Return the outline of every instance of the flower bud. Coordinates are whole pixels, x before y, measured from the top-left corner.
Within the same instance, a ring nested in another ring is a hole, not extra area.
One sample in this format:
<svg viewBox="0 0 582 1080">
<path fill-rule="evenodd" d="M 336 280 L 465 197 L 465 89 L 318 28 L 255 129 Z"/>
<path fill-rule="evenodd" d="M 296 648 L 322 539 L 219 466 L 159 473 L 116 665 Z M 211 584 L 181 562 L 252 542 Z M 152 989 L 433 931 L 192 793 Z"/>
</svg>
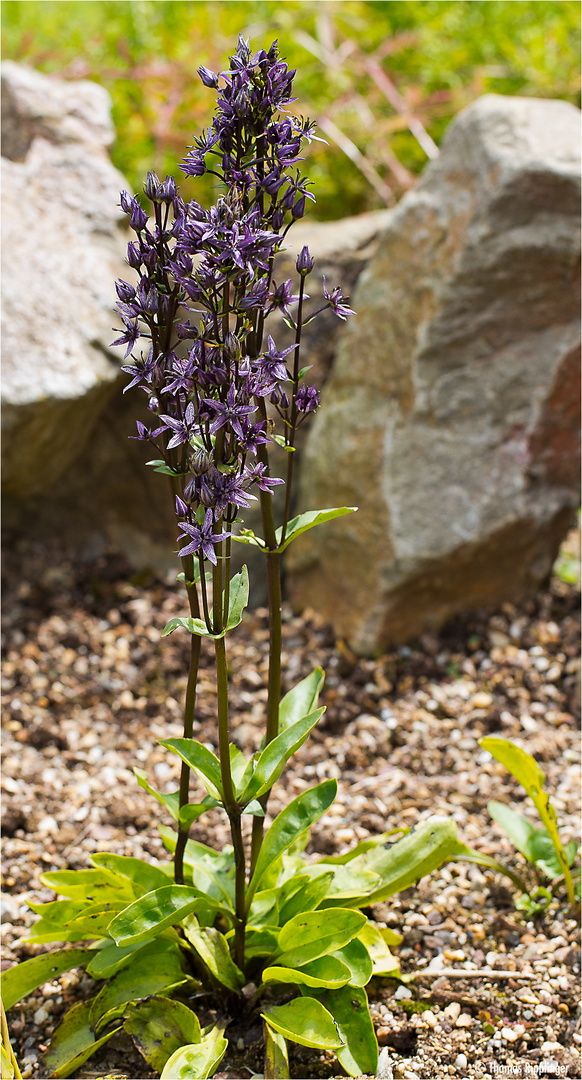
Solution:
<svg viewBox="0 0 582 1080">
<path fill-rule="evenodd" d="M 153 394 L 148 401 L 148 408 L 150 412 L 156 413 L 159 409 L 160 405 L 159 398 Z"/>
<path fill-rule="evenodd" d="M 292 216 L 295 220 L 299 219 L 303 217 L 305 212 L 306 198 L 305 194 L 297 200 L 292 209 Z"/>
<path fill-rule="evenodd" d="M 157 194 L 160 186 L 160 182 L 155 172 L 149 171 L 143 186 L 144 194 L 152 201 L 156 201 L 158 196 Z"/>
<path fill-rule="evenodd" d="M 236 362 L 240 359 L 241 353 L 241 348 L 239 340 L 234 333 L 229 332 L 226 337 L 224 344 L 224 350 L 227 357 L 231 361 Z"/>
<path fill-rule="evenodd" d="M 204 85 L 209 88 L 218 88 L 218 76 L 211 70 L 203 66 L 198 69 L 198 73 Z"/>
<path fill-rule="evenodd" d="M 297 258 L 296 265 L 297 272 L 303 277 L 310 273 L 313 269 L 314 261 L 310 254 L 308 247 L 304 246 Z"/>
</svg>

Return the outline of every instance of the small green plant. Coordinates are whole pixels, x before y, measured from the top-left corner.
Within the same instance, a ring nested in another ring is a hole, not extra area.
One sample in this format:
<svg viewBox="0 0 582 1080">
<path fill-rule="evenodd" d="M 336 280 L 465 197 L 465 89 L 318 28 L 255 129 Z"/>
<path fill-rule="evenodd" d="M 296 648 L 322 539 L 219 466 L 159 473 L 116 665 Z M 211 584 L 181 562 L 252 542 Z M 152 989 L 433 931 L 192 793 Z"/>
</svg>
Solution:
<svg viewBox="0 0 582 1080">
<path fill-rule="evenodd" d="M 488 752 L 507 769 L 524 788 L 536 807 L 542 823 L 541 827 L 535 827 L 528 819 L 505 804 L 495 801 L 488 802 L 488 809 L 492 817 L 505 831 L 517 849 L 533 867 L 538 883 L 536 887 L 529 889 L 521 882 L 522 894 L 516 901 L 516 908 L 531 915 L 543 912 L 552 900 L 555 892 L 561 885 L 565 883 L 569 905 L 574 908 L 580 895 L 580 869 L 577 873 L 578 880 L 576 886 L 571 868 L 576 858 L 579 845 L 574 839 L 564 846 L 559 836 L 556 812 L 550 801 L 549 795 L 543 790 L 545 775 L 534 757 L 507 739 L 496 737 L 486 737 L 480 740 L 479 745 Z"/>
</svg>

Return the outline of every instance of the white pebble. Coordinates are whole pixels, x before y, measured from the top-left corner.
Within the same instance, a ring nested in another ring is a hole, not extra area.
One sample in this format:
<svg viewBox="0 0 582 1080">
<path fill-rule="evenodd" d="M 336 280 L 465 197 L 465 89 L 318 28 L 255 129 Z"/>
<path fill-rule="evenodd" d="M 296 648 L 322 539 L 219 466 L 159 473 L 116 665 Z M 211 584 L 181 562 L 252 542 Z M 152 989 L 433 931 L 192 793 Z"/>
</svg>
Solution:
<svg viewBox="0 0 582 1080">
<path fill-rule="evenodd" d="M 377 1080 L 393 1080 L 393 1073 L 391 1065 L 388 1047 L 384 1047 L 379 1054 L 376 1076 Z"/>
<path fill-rule="evenodd" d="M 463 1053 L 459 1053 L 455 1061 L 456 1067 L 460 1069 L 465 1069 L 468 1063 L 467 1056 Z"/>
<path fill-rule="evenodd" d="M 33 1018 L 35 1025 L 40 1025 L 44 1023 L 48 1018 L 48 1012 L 44 1006 L 40 1006 L 34 1014 Z"/>
<path fill-rule="evenodd" d="M 397 989 L 394 995 L 394 1000 L 409 1000 L 412 996 L 412 991 L 406 987 L 401 984 Z"/>
<path fill-rule="evenodd" d="M 53 835 L 57 834 L 59 829 L 58 824 L 55 818 L 51 816 L 46 816 L 39 821 L 37 828 L 38 834 L 43 835 L 51 834 Z"/>
</svg>

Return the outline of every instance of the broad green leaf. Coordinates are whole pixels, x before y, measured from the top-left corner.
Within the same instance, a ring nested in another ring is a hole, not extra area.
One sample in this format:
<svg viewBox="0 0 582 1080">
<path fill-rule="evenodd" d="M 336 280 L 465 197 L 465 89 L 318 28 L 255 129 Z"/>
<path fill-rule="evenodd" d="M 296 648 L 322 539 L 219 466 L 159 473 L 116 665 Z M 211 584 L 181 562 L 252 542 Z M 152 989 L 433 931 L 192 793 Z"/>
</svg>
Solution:
<svg viewBox="0 0 582 1080">
<path fill-rule="evenodd" d="M 163 996 L 156 996 L 135 1004 L 131 1004 L 126 1008 L 124 1031 L 131 1036 L 134 1043 L 145 1059 L 157 1072 L 161 1072 L 172 1054 L 186 1044 L 199 1044 L 203 1038 L 197 1016 L 185 1004 Z"/>
<path fill-rule="evenodd" d="M 234 743 L 229 743 L 229 754 L 233 786 L 238 795 L 241 789 L 241 782 L 244 775 L 248 769 L 249 775 L 252 771 L 252 764 Z"/>
<path fill-rule="evenodd" d="M 279 711 L 279 731 L 283 731 L 303 717 L 313 712 L 317 707 L 319 695 L 325 679 L 324 671 L 318 667 L 286 694 L 280 702 Z"/>
<path fill-rule="evenodd" d="M 332 899 L 336 902 L 351 900 L 355 897 L 362 899 L 374 892 L 382 883 L 380 875 L 376 872 L 355 867 L 351 864 L 332 867 L 333 875 L 328 891 L 328 899 Z M 316 864 L 315 870 L 328 870 L 328 864 Z"/>
<path fill-rule="evenodd" d="M 278 927 L 272 927 L 264 926 L 259 929 L 255 929 L 247 928 L 245 951 L 245 956 L 247 960 L 253 957 L 269 957 L 274 955 L 277 950 L 278 934 Z"/>
<path fill-rule="evenodd" d="M 173 476 L 180 476 L 180 471 L 168 465 L 163 459 L 154 459 L 145 463 L 147 465 L 153 467 L 156 473 Z"/>
<path fill-rule="evenodd" d="M 102 868 L 81 870 L 65 870 L 41 874 L 40 881 L 60 895 L 75 900 L 85 900 L 88 904 L 101 900 L 105 902 L 123 900 L 130 902 L 134 897 L 134 893 L 130 884 L 125 877 Z"/>
<path fill-rule="evenodd" d="M 303 985 L 314 987 L 340 987 L 350 982 L 351 968 L 337 956 L 323 956 L 300 967 L 275 965 L 267 967 L 263 972 L 262 979 L 264 983 L 270 982 Z"/>
<path fill-rule="evenodd" d="M 542 827 L 533 831 L 529 843 L 529 858 L 547 878 L 554 879 L 560 876 L 562 872 L 559 860 L 556 853 L 550 837 L 546 829 Z"/>
<path fill-rule="evenodd" d="M 265 1008 L 261 1015 L 270 1027 L 286 1039 L 305 1046 L 326 1050 L 336 1050 L 343 1045 L 332 1016 L 315 997 L 308 996 L 295 999 L 281 1006 L 272 1006 Z"/>
<path fill-rule="evenodd" d="M 192 873 L 192 885 L 206 896 L 216 901 L 215 911 L 219 910 L 230 919 L 234 910 L 234 863 L 232 848 L 228 847 L 219 853 L 197 842 L 188 839 L 184 853 L 184 866 Z M 175 832 L 159 825 L 159 831 L 166 846 L 170 851 L 175 851 L 177 836 Z"/>
<path fill-rule="evenodd" d="M 43 1065 L 50 1077 L 62 1078 L 77 1074 L 80 1068 L 96 1050 L 100 1048 L 123 1028 L 119 1027 L 113 1029 L 97 1040 L 89 1022 L 92 1000 L 77 1003 L 70 1009 L 53 1034 Z"/>
<path fill-rule="evenodd" d="M 305 741 L 325 710 L 320 708 L 289 726 L 271 741 L 261 752 L 256 763 L 254 772 L 240 798 L 240 802 L 246 802 L 252 799 L 258 799 L 264 794 L 271 789 L 281 774 L 287 761 Z"/>
<path fill-rule="evenodd" d="M 352 909 L 333 908 L 308 912 L 297 915 L 285 924 L 279 933 L 278 946 L 280 954 L 277 959 L 279 965 L 298 967 L 341 948 L 360 933 L 366 922 L 366 916 Z"/>
<path fill-rule="evenodd" d="M 265 812 L 263 808 L 257 799 L 252 799 L 246 806 L 242 812 L 243 815 L 249 815 L 257 817 L 265 817 Z"/>
<path fill-rule="evenodd" d="M 124 906 L 123 902 L 119 904 L 89 904 L 85 901 L 64 900 L 51 902 L 44 904 L 29 903 L 29 907 L 42 917 L 32 926 L 26 940 L 36 944 L 54 941 L 82 941 L 107 936 L 107 928 L 113 917 Z"/>
<path fill-rule="evenodd" d="M 350 968 L 351 976 L 349 980 L 350 985 L 362 987 L 366 986 L 373 974 L 373 962 L 367 949 L 360 938 L 356 938 L 340 949 L 333 953 L 333 957 L 337 957 Z"/>
<path fill-rule="evenodd" d="M 158 936 L 164 928 L 179 923 L 191 912 L 210 906 L 208 900 L 197 890 L 189 886 L 181 885 L 166 885 L 141 897 L 114 918 L 109 929 L 110 935 L 118 945 L 128 945 L 149 940 Z"/>
<path fill-rule="evenodd" d="M 374 848 L 359 857 L 349 865 L 355 869 L 369 870 L 380 875 L 381 883 L 373 892 L 349 900 L 350 906 L 354 907 L 379 902 L 405 889 L 449 859 L 457 845 L 456 824 L 453 819 L 432 817 L 418 824 L 415 829 L 389 847 Z M 346 904 L 346 900 L 338 901 L 327 899 L 323 902 L 327 908 L 337 903 Z"/>
<path fill-rule="evenodd" d="M 87 966 L 87 973 L 96 979 L 108 978 L 129 964 L 132 958 L 149 946 L 141 944 L 124 947 L 119 947 L 113 944 L 108 944 L 103 948 L 93 952 L 93 958 Z"/>
<path fill-rule="evenodd" d="M 240 991 L 245 982 L 245 978 L 243 974 L 233 961 L 224 935 L 216 929 L 209 927 L 199 927 L 194 919 L 189 918 L 184 921 L 183 929 L 187 939 L 197 954 L 215 978 L 223 985 L 236 992 Z"/>
<path fill-rule="evenodd" d="M 491 801 L 487 805 L 491 817 L 504 829 L 516 848 L 527 860 L 532 861 L 528 851 L 528 843 L 535 828 L 524 816 L 519 814 L 510 807 L 497 801 Z"/>
<path fill-rule="evenodd" d="M 262 549 L 266 549 L 266 545 L 264 541 L 254 533 L 252 529 L 241 528 L 238 533 L 232 533 L 232 539 L 240 543 L 247 544 L 258 547 Z"/>
<path fill-rule="evenodd" d="M 400 935 L 395 935 L 390 931 L 380 927 L 369 919 L 358 936 L 358 940 L 363 944 L 372 962 L 374 975 L 388 977 L 386 976 L 399 977 L 399 962 L 397 958 L 393 957 L 388 946 L 392 944 L 399 944 L 402 939 Z M 398 937 L 400 941 L 394 941 L 394 937 Z"/>
<path fill-rule="evenodd" d="M 171 987 L 181 984 L 187 980 L 185 959 L 179 947 L 159 948 L 159 942 L 153 942 L 128 965 L 107 981 L 92 1002 L 90 1021 L 94 1028 L 103 1022 L 104 1017 L 128 1002 L 163 993 Z"/>
<path fill-rule="evenodd" d="M 96 867 L 104 867 L 133 881 L 135 895 L 138 897 L 168 883 L 169 878 L 167 873 L 161 867 L 137 858 L 106 852 L 100 852 L 91 856 L 90 860 Z M 171 867 L 168 868 L 171 873 Z"/>
<path fill-rule="evenodd" d="M 183 1046 L 168 1059 L 159 1080 L 206 1080 L 213 1074 L 225 1053 L 228 1046 L 228 1041 L 223 1035 L 225 1024 L 217 1024 L 200 1042 Z"/>
<path fill-rule="evenodd" d="M 179 809 L 178 818 L 178 824 L 180 828 L 186 830 L 207 811 L 221 804 L 210 795 L 204 798 L 202 803 L 194 804 L 186 804 Z"/>
<path fill-rule="evenodd" d="M 293 540 L 303 533 L 320 524 L 356 511 L 358 507 L 343 507 L 341 508 L 333 508 L 315 511 L 308 511 L 290 520 L 287 527 L 284 541 L 281 545 L 282 528 L 276 529 L 276 536 L 279 551 L 284 551 Z"/>
<path fill-rule="evenodd" d="M 299 878 L 304 884 L 298 886 L 283 904 L 280 900 L 279 915 L 279 922 L 281 926 L 301 913 L 315 910 L 327 894 L 330 885 L 333 878 L 333 871 L 328 871 L 312 879 L 305 875 L 299 875 Z"/>
<path fill-rule="evenodd" d="M 249 591 L 249 582 L 247 565 L 243 565 L 241 571 L 233 577 L 230 583 L 229 608 L 226 624 L 226 630 L 229 631 L 239 625 L 242 620 L 242 614 L 248 603 Z"/>
<path fill-rule="evenodd" d="M 180 738 L 165 740 L 159 740 L 160 744 L 174 752 L 198 775 L 206 782 L 210 783 L 210 794 L 214 797 L 221 798 L 223 793 L 219 758 L 203 744 L 194 739 Z"/>
<path fill-rule="evenodd" d="M 364 989 L 350 985 L 336 990 L 314 991 L 312 996 L 322 1003 L 335 1020 L 345 1045 L 335 1052 L 344 1070 L 352 1077 L 358 1077 L 364 1074 L 375 1076 L 378 1063 L 378 1046 L 369 1010 L 367 995 Z"/>
<path fill-rule="evenodd" d="M 94 949 L 78 948 L 60 950 L 23 961 L 15 965 L 2 973 L 2 999 L 6 1010 L 10 1009 L 20 1000 L 45 983 L 52 980 L 62 973 L 78 966 L 85 966 L 95 954 Z"/>
<path fill-rule="evenodd" d="M 566 854 L 559 837 L 556 812 L 543 788 L 545 776 L 540 766 L 532 756 L 509 740 L 495 737 L 486 737 L 479 740 L 479 744 L 508 769 L 508 770 L 523 787 L 534 803 L 547 832 L 550 837 L 564 877 L 570 905 L 574 906 L 576 900 L 574 886 Z"/>
<path fill-rule="evenodd" d="M 276 925 L 278 921 L 278 915 L 280 896 L 280 889 L 276 887 L 268 890 L 263 890 L 255 894 L 250 910 L 248 922 L 252 925 L 258 926 L 269 924 Z"/>
<path fill-rule="evenodd" d="M 326 780 L 321 784 L 300 794 L 277 816 L 264 838 L 253 876 L 247 890 L 247 911 L 258 886 L 271 863 L 287 849 L 299 835 L 323 815 L 333 802 L 337 789 L 337 780 Z"/>
<path fill-rule="evenodd" d="M 264 1071 L 265 1080 L 290 1080 L 289 1065 L 287 1046 L 284 1037 L 273 1029 L 266 1023 L 264 1023 L 265 1052 Z"/>
</svg>

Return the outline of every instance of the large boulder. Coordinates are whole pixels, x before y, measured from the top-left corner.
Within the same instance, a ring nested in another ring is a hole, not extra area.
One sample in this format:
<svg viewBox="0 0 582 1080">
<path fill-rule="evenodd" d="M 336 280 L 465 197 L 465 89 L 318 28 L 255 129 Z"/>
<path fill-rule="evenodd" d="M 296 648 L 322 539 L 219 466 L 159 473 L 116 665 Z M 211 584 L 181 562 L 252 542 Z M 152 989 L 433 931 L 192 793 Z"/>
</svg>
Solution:
<svg viewBox="0 0 582 1080">
<path fill-rule="evenodd" d="M 460 114 L 448 130 L 439 158 L 430 164 L 416 188 L 393 210 L 376 253 L 361 275 L 352 302 L 358 314 L 348 323 L 308 441 L 302 468 L 301 509 L 356 504 L 360 511 L 307 534 L 289 550 L 293 602 L 318 608 L 357 652 L 366 654 L 434 629 L 458 612 L 496 604 L 531 593 L 546 578 L 579 499 L 579 313 L 580 117 L 567 102 L 485 96 Z"/>
<path fill-rule="evenodd" d="M 87 444 L 101 412 L 119 380 L 119 350 L 111 351 L 115 278 L 124 273 L 125 219 L 117 205 L 125 181 L 109 160 L 107 148 L 114 138 L 108 93 L 94 82 L 68 82 L 40 74 L 26 66 L 7 61 L 2 66 L 2 323 L 3 345 L 2 398 L 2 480 L 4 492 L 18 499 L 38 495 L 59 479 Z"/>
</svg>

